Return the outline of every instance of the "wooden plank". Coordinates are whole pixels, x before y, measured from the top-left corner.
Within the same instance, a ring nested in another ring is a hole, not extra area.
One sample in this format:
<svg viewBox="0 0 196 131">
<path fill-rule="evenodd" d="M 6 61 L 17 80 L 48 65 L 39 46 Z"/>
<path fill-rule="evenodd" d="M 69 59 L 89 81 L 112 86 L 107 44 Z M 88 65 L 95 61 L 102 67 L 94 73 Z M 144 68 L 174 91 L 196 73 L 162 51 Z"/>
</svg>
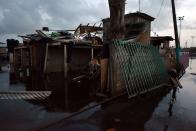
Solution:
<svg viewBox="0 0 196 131">
<path fill-rule="evenodd" d="M 46 43 L 46 49 L 45 53 L 44 66 L 44 73 L 46 73 L 47 62 L 48 54 L 48 43 Z"/>
<path fill-rule="evenodd" d="M 68 77 L 67 79 L 68 75 L 68 70 L 67 55 L 67 47 L 68 46 L 64 45 L 64 81 L 65 95 L 65 108 L 68 109 L 68 103 L 69 105 L 68 100 Z"/>
<path fill-rule="evenodd" d="M 102 59 L 101 62 L 101 90 L 102 90 L 106 89 L 107 85 L 108 73 L 108 59 Z"/>
</svg>

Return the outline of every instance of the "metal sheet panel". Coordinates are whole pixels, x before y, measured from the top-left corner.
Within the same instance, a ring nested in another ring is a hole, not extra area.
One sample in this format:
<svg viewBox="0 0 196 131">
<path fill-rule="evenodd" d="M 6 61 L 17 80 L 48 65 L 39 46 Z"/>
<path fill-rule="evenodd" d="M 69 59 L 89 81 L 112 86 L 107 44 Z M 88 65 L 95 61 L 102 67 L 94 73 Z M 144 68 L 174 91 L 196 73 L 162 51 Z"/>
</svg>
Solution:
<svg viewBox="0 0 196 131">
<path fill-rule="evenodd" d="M 35 100 L 44 99 L 50 96 L 51 95 L 51 91 L 9 91 L 5 92 L 0 92 L 0 99 L 11 99 L 15 100 L 18 99 L 31 100 Z"/>
</svg>

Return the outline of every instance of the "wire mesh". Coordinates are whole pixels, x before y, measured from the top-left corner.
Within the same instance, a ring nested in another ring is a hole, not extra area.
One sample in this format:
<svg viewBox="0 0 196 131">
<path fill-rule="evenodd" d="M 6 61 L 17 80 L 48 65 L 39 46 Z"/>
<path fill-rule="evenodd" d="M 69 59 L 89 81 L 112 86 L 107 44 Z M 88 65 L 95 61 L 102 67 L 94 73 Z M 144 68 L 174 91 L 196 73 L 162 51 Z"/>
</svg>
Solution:
<svg viewBox="0 0 196 131">
<path fill-rule="evenodd" d="M 119 66 L 123 76 L 122 75 L 128 94 L 128 96 L 131 97 L 135 96 L 139 94 L 145 93 L 157 88 L 166 83 L 167 83 L 168 79 L 167 73 L 163 60 L 159 54 L 158 50 L 154 47 L 151 45 L 143 45 L 140 43 L 135 43 L 124 41 L 117 40 L 113 43 L 115 55 L 113 55 L 113 59 L 117 61 L 118 61 Z"/>
</svg>

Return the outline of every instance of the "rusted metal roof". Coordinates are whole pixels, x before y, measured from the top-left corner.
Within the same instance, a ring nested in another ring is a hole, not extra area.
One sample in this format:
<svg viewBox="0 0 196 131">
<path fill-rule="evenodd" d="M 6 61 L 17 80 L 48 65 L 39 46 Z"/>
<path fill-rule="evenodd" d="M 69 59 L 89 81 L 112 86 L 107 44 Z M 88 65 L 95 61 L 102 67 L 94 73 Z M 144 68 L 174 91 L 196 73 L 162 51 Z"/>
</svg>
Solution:
<svg viewBox="0 0 196 131">
<path fill-rule="evenodd" d="M 170 36 L 158 36 L 156 37 L 151 37 L 151 40 L 156 41 L 173 41 L 174 39 Z"/>
<path fill-rule="evenodd" d="M 101 27 L 95 26 L 83 25 L 79 25 L 75 31 L 75 33 L 79 32 L 81 34 L 93 32 L 103 31 L 103 28 Z"/>
<path fill-rule="evenodd" d="M 0 45 L 5 45 L 5 43 L 1 42 L 0 41 Z"/>
<path fill-rule="evenodd" d="M 6 54 L 7 52 L 7 47 L 0 47 L 0 54 Z"/>
<path fill-rule="evenodd" d="M 125 14 L 125 18 L 138 17 L 140 17 L 150 21 L 153 21 L 155 18 L 147 14 L 140 12 L 137 12 L 133 13 Z M 108 22 L 110 18 L 106 18 L 102 20 L 104 22 Z"/>
</svg>

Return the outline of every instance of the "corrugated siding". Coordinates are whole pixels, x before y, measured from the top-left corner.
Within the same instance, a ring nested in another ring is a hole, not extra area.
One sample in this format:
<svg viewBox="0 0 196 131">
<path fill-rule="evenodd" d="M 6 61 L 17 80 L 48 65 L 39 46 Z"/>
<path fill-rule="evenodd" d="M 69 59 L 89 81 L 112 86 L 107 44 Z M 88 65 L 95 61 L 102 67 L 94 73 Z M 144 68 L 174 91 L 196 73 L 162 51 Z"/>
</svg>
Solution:
<svg viewBox="0 0 196 131">
<path fill-rule="evenodd" d="M 16 100 L 16 99 L 31 100 L 41 100 L 45 99 L 51 95 L 51 91 L 9 91 L 7 92 L 0 92 L 0 99 L 11 99 Z"/>
</svg>

